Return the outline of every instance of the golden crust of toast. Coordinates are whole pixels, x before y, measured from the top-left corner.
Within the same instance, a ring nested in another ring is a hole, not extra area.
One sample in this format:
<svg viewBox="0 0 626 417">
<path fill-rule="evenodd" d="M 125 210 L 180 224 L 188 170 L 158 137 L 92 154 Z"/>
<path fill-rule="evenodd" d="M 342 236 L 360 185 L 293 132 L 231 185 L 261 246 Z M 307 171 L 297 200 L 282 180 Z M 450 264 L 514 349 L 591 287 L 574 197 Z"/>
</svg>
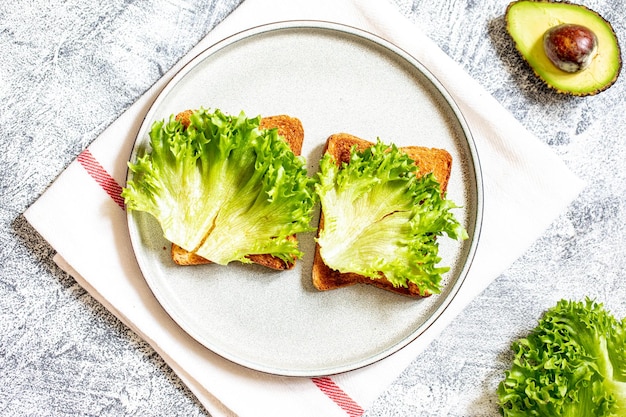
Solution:
<svg viewBox="0 0 626 417">
<path fill-rule="evenodd" d="M 299 156 L 301 153 L 304 137 L 304 132 L 302 124 L 299 119 L 285 115 L 276 115 L 262 118 L 259 127 L 262 129 L 271 129 L 276 128 L 279 135 L 283 137 L 295 154 Z M 172 242 L 171 249 L 171 255 L 172 259 L 176 264 L 184 266 L 207 264 L 212 262 L 201 256 L 186 250 Z M 256 254 L 247 256 L 248 259 L 254 263 L 273 269 L 280 270 L 292 269 L 295 265 L 295 261 L 287 263 L 281 259 L 268 254 Z M 189 126 L 191 113 L 192 115 L 194 110 L 187 110 L 177 114 L 175 118 L 180 121 L 185 128 Z M 295 236 L 289 238 L 296 240 Z"/>
<path fill-rule="evenodd" d="M 293 153 L 298 156 L 301 155 L 304 137 L 304 130 L 301 121 L 297 118 L 286 115 L 275 115 L 261 118 L 259 126 L 260 129 L 277 129 L 279 135 L 283 137 L 290 147 Z M 190 117 L 193 113 L 193 110 L 186 110 L 179 113 L 174 117 L 186 128 L 190 125 Z"/>
<path fill-rule="evenodd" d="M 212 263 L 211 261 L 195 253 L 186 250 L 172 242 L 171 247 L 171 256 L 173 261 L 177 264 L 183 266 L 199 265 Z M 281 259 L 267 254 L 258 254 L 256 255 L 250 255 L 246 257 L 254 263 L 273 269 L 281 270 L 292 269 L 296 262 L 286 263 Z M 289 239 L 295 239 L 295 236 L 290 236 Z"/>
<path fill-rule="evenodd" d="M 263 117 L 260 122 L 259 128 L 264 129 L 271 129 L 276 128 L 279 135 L 283 137 L 288 144 L 293 153 L 297 156 L 301 155 L 304 137 L 304 131 L 303 126 L 299 119 L 285 115 L 277 115 L 275 116 Z"/>
<path fill-rule="evenodd" d="M 185 110 L 185 111 L 178 113 L 175 117 L 176 120 L 180 121 L 182 125 L 186 128 L 190 125 L 190 117 L 193 113 L 193 110 Z"/>
<path fill-rule="evenodd" d="M 443 149 L 422 147 L 418 146 L 406 146 L 399 149 L 406 153 L 410 158 L 414 160 L 419 169 L 419 174 L 422 175 L 432 172 L 435 177 L 440 184 L 442 194 L 446 192 L 447 187 L 450 176 L 452 164 L 452 158 L 448 151 Z M 362 151 L 374 145 L 374 143 L 346 133 L 339 133 L 330 136 L 327 140 L 325 145 L 324 152 L 333 155 L 338 164 L 349 162 L 351 148 L 356 145 L 358 150 Z"/>
<path fill-rule="evenodd" d="M 171 255 L 172 259 L 176 264 L 185 266 L 190 265 L 198 265 L 212 263 L 207 259 L 194 253 L 186 250 L 172 242 L 171 247 Z"/>
<path fill-rule="evenodd" d="M 322 291 L 330 290 L 357 284 L 366 284 L 375 286 L 379 288 L 412 297 L 419 298 L 430 294 L 421 295 L 418 286 L 410 282 L 407 287 L 396 287 L 381 274 L 381 278 L 373 279 L 354 273 L 342 273 L 332 269 L 325 264 L 320 254 L 320 248 L 316 243 L 312 272 L 312 280 L 315 288 Z M 440 183 L 442 193 L 445 193 L 449 181 L 452 164 L 452 157 L 445 149 L 429 148 L 415 146 L 399 148 L 415 161 L 419 168 L 418 175 L 424 175 L 431 172 Z M 349 162 L 351 148 L 356 145 L 359 152 L 375 144 L 371 142 L 346 133 L 339 133 L 329 137 L 326 143 L 324 152 L 332 155 L 339 164 Z M 321 214 L 318 229 L 318 236 L 324 225 L 323 214 Z"/>
</svg>

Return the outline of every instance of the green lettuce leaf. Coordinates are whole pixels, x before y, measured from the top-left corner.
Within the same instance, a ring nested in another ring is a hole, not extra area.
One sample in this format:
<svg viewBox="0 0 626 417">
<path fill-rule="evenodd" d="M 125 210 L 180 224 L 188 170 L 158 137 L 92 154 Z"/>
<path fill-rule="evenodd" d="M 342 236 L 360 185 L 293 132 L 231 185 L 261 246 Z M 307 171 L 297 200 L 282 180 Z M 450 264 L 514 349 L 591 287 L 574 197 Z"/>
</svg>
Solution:
<svg viewBox="0 0 626 417">
<path fill-rule="evenodd" d="M 467 239 L 467 233 L 460 223 L 455 219 L 451 210 L 457 207 L 453 202 L 442 197 L 439 184 L 431 173 L 419 178 L 416 174 L 418 169 L 413 160 L 393 145 L 387 145 L 378 140 L 376 144 L 362 152 L 352 149 L 349 163 L 338 166 L 333 157 L 327 154 L 321 159 L 316 191 L 320 199 L 324 221 L 324 226 L 317 240 L 322 258 L 330 268 L 343 272 L 351 272 L 377 279 L 382 273 L 393 285 L 407 287 L 409 282 L 415 283 L 423 294 L 440 292 L 441 275 L 450 268 L 436 266 L 441 260 L 438 254 L 438 244 L 436 238 L 444 234 L 454 239 Z"/>
<path fill-rule="evenodd" d="M 311 230 L 310 222 L 316 198 L 313 187 L 314 180 L 308 176 L 303 158 L 296 156 L 275 129 L 259 129 L 260 117 L 247 118 L 243 112 L 236 116 L 227 115 L 218 110 L 211 112 L 202 108 L 190 117 L 190 125 L 186 128 L 172 116 L 168 122 L 158 121 L 153 124 L 150 133 L 150 149 L 138 157 L 136 162 L 129 164 L 132 176 L 122 194 L 128 209 L 147 212 L 157 219 L 167 240 L 219 264 L 227 264 L 232 261 L 249 262 L 245 257 L 252 254 L 270 254 L 289 263 L 302 255 L 291 235 Z"/>
<path fill-rule="evenodd" d="M 515 341 L 512 345 L 514 358 L 510 369 L 505 372 L 505 379 L 498 385 L 497 394 L 503 415 L 509 417 L 541 416 L 546 417 L 592 416 L 597 417 L 626 417 L 626 319 L 618 320 L 601 305 L 587 298 L 584 302 L 561 300 L 546 313 L 528 336 Z"/>
</svg>

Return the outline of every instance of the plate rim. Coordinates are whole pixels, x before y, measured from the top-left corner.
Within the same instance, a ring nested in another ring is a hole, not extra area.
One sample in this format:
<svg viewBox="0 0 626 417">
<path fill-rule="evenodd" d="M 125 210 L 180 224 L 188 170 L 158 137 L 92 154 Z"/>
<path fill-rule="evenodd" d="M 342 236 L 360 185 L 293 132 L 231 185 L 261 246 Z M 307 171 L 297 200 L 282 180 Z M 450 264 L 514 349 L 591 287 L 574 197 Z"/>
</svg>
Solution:
<svg viewBox="0 0 626 417">
<path fill-rule="evenodd" d="M 159 105 L 184 77 L 198 64 L 215 53 L 236 43 L 258 35 L 284 30 L 305 29 L 333 31 L 357 37 L 373 43 L 396 55 L 416 69 L 430 82 L 451 109 L 464 137 L 459 140 L 468 148 L 472 169 L 467 171 L 476 186 L 476 193 L 473 197 L 476 210 L 473 214 L 474 226 L 470 233 L 471 241 L 458 276 L 454 281 L 445 300 L 435 307 L 431 315 L 400 341 L 373 355 L 341 365 L 336 365 L 315 370 L 309 370 L 263 365 L 220 350 L 210 348 L 185 327 L 169 309 L 147 279 L 144 268 L 135 248 L 137 232 L 132 211 L 128 210 L 126 216 L 133 253 L 145 282 L 160 306 L 181 330 L 204 348 L 231 362 L 252 370 L 272 375 L 291 377 L 321 377 L 339 374 L 362 368 L 380 361 L 403 349 L 417 339 L 437 322 L 457 296 L 472 266 L 482 230 L 484 206 L 484 189 L 482 169 L 480 159 L 471 129 L 459 106 L 446 88 L 430 70 L 415 57 L 402 48 L 374 33 L 351 25 L 324 20 L 284 20 L 253 26 L 230 35 L 204 48 L 178 69 L 157 93 L 145 112 L 135 136 L 132 149 L 127 161 L 136 160 L 137 145 L 142 139 Z M 125 187 L 133 173 L 127 168 Z"/>
</svg>

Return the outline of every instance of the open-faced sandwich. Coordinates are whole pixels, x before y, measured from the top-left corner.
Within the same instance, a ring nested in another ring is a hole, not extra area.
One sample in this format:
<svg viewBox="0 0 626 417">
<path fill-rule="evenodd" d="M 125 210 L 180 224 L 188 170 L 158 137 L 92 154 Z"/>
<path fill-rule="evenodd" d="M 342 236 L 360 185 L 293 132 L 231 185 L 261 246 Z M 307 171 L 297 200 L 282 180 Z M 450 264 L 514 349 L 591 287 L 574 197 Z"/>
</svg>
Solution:
<svg viewBox="0 0 626 417">
<path fill-rule="evenodd" d="M 301 122 L 294 117 L 282 116 L 247 118 L 243 112 L 236 116 L 227 115 L 218 110 L 211 112 L 201 109 L 184 111 L 166 121 L 155 121 L 150 132 L 150 147 L 129 166 L 132 176 L 122 194 L 128 209 L 148 212 L 158 220 L 166 239 L 172 243 L 172 260 L 181 265 L 193 265 L 211 262 L 224 265 L 233 261 L 255 263 L 279 270 L 292 268 L 296 260 L 301 257 L 296 234 L 312 230 L 310 225 L 315 199 L 313 184 L 314 180 L 308 177 L 304 160 L 300 155 L 304 134 Z"/>
<path fill-rule="evenodd" d="M 376 144 L 345 133 L 333 135 L 328 138 L 320 165 L 319 180 L 315 187 L 322 205 L 312 274 L 313 284 L 318 290 L 329 290 L 360 283 L 368 284 L 413 297 L 422 297 L 440 292 L 441 275 L 450 268 L 436 266 L 439 261 L 437 237 L 445 234 L 454 239 L 466 239 L 467 233 L 451 212 L 456 205 L 445 197 L 453 160 L 446 150 L 413 146 L 398 148 L 394 145 L 383 144 L 379 139 Z"/>
</svg>

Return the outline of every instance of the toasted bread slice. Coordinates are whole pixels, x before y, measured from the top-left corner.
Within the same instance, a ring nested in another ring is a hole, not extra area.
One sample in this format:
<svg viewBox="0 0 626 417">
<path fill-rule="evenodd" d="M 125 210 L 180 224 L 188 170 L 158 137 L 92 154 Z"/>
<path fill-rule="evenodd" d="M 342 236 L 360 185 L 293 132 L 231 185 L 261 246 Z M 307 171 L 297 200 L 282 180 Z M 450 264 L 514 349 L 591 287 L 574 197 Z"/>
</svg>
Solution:
<svg viewBox="0 0 626 417">
<path fill-rule="evenodd" d="M 299 119 L 285 115 L 278 115 L 269 117 L 262 118 L 259 127 L 262 129 L 269 129 L 276 128 L 279 135 L 283 137 L 295 154 L 300 156 L 304 137 L 304 132 L 302 124 Z M 171 244 L 171 255 L 172 259 L 176 264 L 184 266 L 206 264 L 211 263 L 211 261 L 199 255 L 188 251 L 173 243 Z M 281 259 L 268 254 L 257 254 L 246 257 L 252 262 L 272 269 L 281 270 L 291 269 L 295 265 L 295 261 L 287 263 Z M 187 110 L 176 115 L 176 119 L 180 121 L 185 127 L 189 126 L 190 122 L 189 118 L 193 112 L 192 110 Z M 295 236 L 289 238 L 296 240 Z"/>
<path fill-rule="evenodd" d="M 342 273 L 332 269 L 325 264 L 320 254 L 320 248 L 316 243 L 312 273 L 312 278 L 315 288 L 324 291 L 361 283 L 375 286 L 390 291 L 417 298 L 423 297 L 415 284 L 409 283 L 407 288 L 403 287 L 396 287 L 383 276 L 374 279 L 354 273 Z M 399 148 L 415 161 L 419 168 L 418 175 L 425 175 L 431 171 L 440 184 L 442 194 L 446 192 L 452 165 L 452 157 L 445 149 L 429 148 L 415 146 Z M 324 152 L 332 155 L 339 164 L 349 162 L 351 148 L 356 145 L 359 152 L 375 144 L 346 133 L 331 135 L 326 142 Z M 324 225 L 323 214 L 321 214 L 318 229 L 318 236 Z"/>
</svg>

